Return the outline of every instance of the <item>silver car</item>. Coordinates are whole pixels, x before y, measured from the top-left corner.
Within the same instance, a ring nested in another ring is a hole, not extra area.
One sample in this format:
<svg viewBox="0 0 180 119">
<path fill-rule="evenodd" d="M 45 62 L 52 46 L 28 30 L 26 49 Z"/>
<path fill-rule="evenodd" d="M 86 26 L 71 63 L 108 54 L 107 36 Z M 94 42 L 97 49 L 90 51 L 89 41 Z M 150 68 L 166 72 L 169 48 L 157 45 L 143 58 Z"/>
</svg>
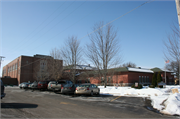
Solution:
<svg viewBox="0 0 180 119">
<path fill-rule="evenodd" d="M 48 90 L 53 90 L 52 85 L 52 84 L 56 84 L 56 81 L 50 81 L 48 84 L 48 88 L 47 86 Z"/>
<path fill-rule="evenodd" d="M 26 83 L 28 82 L 24 83 L 20 86 L 23 88 L 28 88 L 28 87 L 30 83 Z"/>
<path fill-rule="evenodd" d="M 75 94 L 84 94 L 93 96 L 95 94 L 99 95 L 100 90 L 96 85 L 88 83 L 84 83 L 86 84 L 81 84 L 80 86 L 76 87 Z"/>
<path fill-rule="evenodd" d="M 37 89 L 38 85 L 38 82 L 34 81 L 31 85 L 31 89 Z"/>
<path fill-rule="evenodd" d="M 19 88 L 22 88 L 22 85 L 25 83 L 26 83 L 28 82 L 23 82 L 23 83 L 19 84 Z"/>
</svg>

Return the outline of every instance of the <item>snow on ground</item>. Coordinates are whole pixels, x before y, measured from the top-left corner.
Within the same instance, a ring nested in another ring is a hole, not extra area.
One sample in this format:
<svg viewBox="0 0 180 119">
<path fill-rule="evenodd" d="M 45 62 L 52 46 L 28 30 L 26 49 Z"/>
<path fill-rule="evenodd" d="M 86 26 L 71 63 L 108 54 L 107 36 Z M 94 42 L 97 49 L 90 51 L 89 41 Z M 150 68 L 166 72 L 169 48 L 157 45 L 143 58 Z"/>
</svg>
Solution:
<svg viewBox="0 0 180 119">
<path fill-rule="evenodd" d="M 171 89 L 177 88 L 179 92 L 180 92 L 180 85 L 175 85 L 177 86 L 171 85 L 167 86 L 165 87 L 167 88 L 150 88 L 147 86 L 145 86 L 141 89 L 136 89 L 129 87 L 119 87 L 117 88 L 113 86 L 107 86 L 105 89 L 104 86 L 99 86 L 100 90 L 100 94 L 106 95 L 123 96 L 143 97 L 149 97 L 150 100 L 151 98 L 152 103 L 151 103 L 153 107 L 154 108 L 158 110 L 162 113 L 172 115 L 180 115 L 180 93 L 179 93 L 172 94 Z"/>
</svg>

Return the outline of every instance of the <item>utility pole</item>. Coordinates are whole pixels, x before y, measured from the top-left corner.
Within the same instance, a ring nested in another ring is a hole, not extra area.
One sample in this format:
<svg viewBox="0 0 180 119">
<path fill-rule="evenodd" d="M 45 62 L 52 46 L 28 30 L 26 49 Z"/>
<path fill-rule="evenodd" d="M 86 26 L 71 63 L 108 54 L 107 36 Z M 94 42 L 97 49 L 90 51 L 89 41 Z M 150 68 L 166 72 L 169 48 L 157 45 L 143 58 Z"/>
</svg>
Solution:
<svg viewBox="0 0 180 119">
<path fill-rule="evenodd" d="M 6 58 L 2 56 L 0 56 L 0 70 L 1 68 L 1 64 L 2 58 Z"/>
<path fill-rule="evenodd" d="M 177 15 L 178 15 L 178 21 L 179 21 L 179 30 L 180 30 L 180 0 L 175 0 L 176 3 Z M 179 85 L 180 85 L 180 53 L 178 54 L 179 55 L 179 61 L 178 62 L 179 62 Z M 179 47 L 180 47 L 180 37 L 179 37 Z M 180 51 L 180 48 L 179 48 Z M 179 36 L 180 36 L 180 35 Z"/>
</svg>

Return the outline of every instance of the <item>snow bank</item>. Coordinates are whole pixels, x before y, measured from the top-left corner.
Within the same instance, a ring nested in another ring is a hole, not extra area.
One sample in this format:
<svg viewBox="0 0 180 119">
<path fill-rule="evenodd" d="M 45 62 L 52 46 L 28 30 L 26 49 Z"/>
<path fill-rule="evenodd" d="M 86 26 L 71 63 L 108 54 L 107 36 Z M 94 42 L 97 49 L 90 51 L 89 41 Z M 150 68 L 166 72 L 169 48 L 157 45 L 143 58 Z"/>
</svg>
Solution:
<svg viewBox="0 0 180 119">
<path fill-rule="evenodd" d="M 166 86 L 166 88 L 150 88 L 147 86 L 145 86 L 141 89 L 136 89 L 129 87 L 119 87 L 117 88 L 113 86 L 107 86 L 105 89 L 104 86 L 99 86 L 100 90 L 100 94 L 108 95 L 121 96 L 125 96 L 142 97 L 149 97 L 151 99 L 152 103 L 151 103 L 153 107 L 154 108 L 158 110 L 162 113 L 172 115 L 180 115 L 180 94 L 178 93 L 172 94 L 171 89 L 177 88 L 180 93 L 180 88 L 179 84 L 178 86 L 170 85 L 172 86 Z"/>
<path fill-rule="evenodd" d="M 167 98 L 168 99 L 164 101 L 163 104 L 165 107 L 164 109 L 159 112 L 161 112 L 166 114 L 175 115 L 180 115 L 180 94 L 178 93 L 176 93 L 171 95 Z"/>
</svg>

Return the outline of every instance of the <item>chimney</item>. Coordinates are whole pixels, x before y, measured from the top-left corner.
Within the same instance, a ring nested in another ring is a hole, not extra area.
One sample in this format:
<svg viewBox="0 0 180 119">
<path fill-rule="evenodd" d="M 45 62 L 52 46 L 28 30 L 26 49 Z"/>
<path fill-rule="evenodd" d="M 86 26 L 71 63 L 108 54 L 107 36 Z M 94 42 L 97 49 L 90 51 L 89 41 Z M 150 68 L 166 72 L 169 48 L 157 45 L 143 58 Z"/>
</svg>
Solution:
<svg viewBox="0 0 180 119">
<path fill-rule="evenodd" d="M 87 65 L 90 67 L 90 64 Z"/>
</svg>

